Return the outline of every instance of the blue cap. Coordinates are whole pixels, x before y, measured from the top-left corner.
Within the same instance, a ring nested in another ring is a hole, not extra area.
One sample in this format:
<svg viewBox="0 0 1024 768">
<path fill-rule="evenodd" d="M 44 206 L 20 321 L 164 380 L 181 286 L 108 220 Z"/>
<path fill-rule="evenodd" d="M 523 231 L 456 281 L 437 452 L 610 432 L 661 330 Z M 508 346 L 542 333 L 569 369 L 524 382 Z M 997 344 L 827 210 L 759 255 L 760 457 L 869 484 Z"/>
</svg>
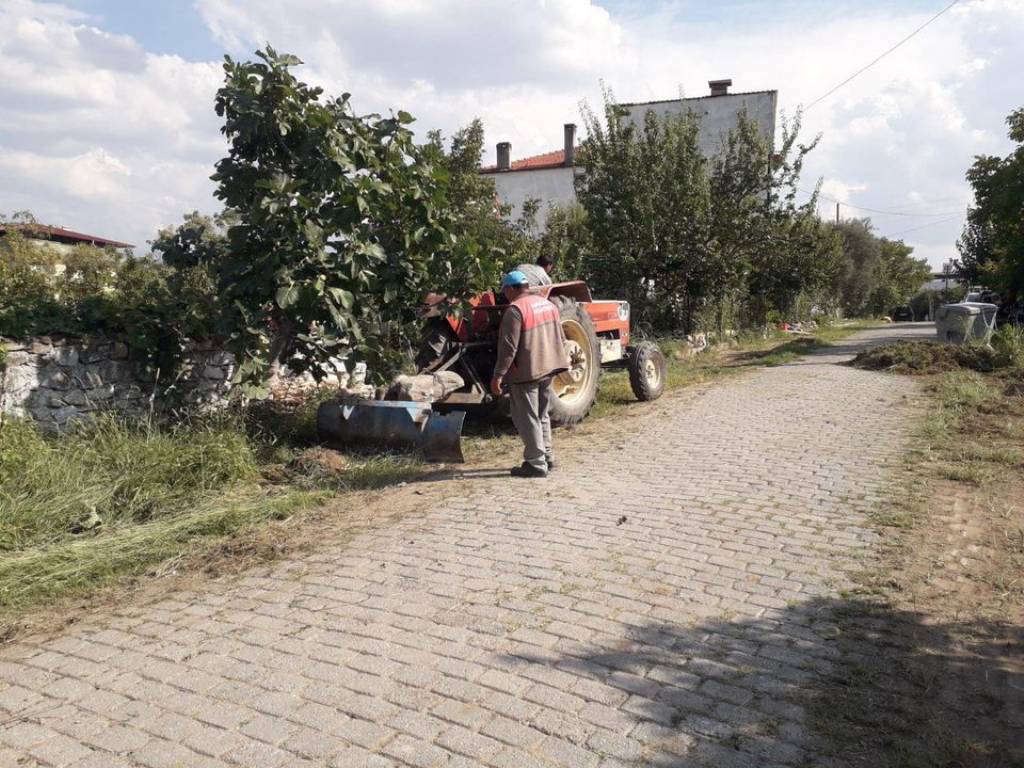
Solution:
<svg viewBox="0 0 1024 768">
<path fill-rule="evenodd" d="M 515 286 L 528 285 L 528 278 L 524 273 L 518 270 L 513 270 L 505 275 L 501 283 L 501 289 L 504 290 L 506 288 Z"/>
</svg>

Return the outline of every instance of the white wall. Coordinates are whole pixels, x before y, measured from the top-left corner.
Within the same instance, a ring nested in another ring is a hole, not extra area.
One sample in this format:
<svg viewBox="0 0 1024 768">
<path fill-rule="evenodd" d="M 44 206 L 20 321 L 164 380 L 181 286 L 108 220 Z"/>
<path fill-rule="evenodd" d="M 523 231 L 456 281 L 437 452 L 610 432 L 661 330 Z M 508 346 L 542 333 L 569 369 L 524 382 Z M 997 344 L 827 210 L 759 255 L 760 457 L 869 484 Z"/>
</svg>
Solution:
<svg viewBox="0 0 1024 768">
<path fill-rule="evenodd" d="M 564 205 L 575 201 L 576 197 L 573 181 L 577 168 L 563 166 L 554 168 L 498 172 L 488 175 L 494 180 L 498 196 L 501 201 L 512 206 L 511 219 L 515 220 L 520 215 L 523 203 L 534 197 L 542 202 L 537 217 L 537 226 L 543 229 L 550 203 Z"/>
<path fill-rule="evenodd" d="M 738 113 L 745 107 L 749 117 L 755 121 L 765 137 L 774 140 L 777 98 L 776 90 L 745 94 L 732 94 L 628 105 L 621 105 L 629 110 L 629 119 L 642 126 L 647 111 L 652 110 L 660 116 L 685 114 L 692 111 L 701 119 L 699 143 L 702 152 L 709 157 L 718 153 L 723 137 L 735 126 Z M 511 219 L 517 219 L 526 200 L 535 198 L 541 201 L 537 219 L 538 227 L 543 228 L 550 203 L 562 205 L 576 201 L 573 179 L 576 173 L 583 173 L 583 168 L 559 167 L 555 168 L 496 172 L 488 175 L 494 180 L 498 196 L 501 201 L 512 206 Z"/>
<path fill-rule="evenodd" d="M 709 157 L 718 153 L 724 136 L 735 126 L 738 114 L 745 107 L 749 117 L 755 121 L 764 136 L 773 142 L 775 131 L 777 96 L 776 90 L 745 94 L 733 94 L 629 105 L 623 105 L 629 112 L 629 119 L 641 128 L 648 110 L 660 116 L 670 115 L 678 116 L 693 111 L 700 119 L 699 145 L 704 155 Z"/>
</svg>

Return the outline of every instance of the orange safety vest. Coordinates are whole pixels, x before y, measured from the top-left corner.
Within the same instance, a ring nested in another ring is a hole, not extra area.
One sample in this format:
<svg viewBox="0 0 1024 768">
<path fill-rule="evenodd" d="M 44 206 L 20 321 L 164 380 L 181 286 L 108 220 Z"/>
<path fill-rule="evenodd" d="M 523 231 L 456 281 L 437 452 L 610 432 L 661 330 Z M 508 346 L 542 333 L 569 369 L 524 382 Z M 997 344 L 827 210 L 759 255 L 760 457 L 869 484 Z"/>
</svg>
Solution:
<svg viewBox="0 0 1024 768">
<path fill-rule="evenodd" d="M 533 381 L 566 370 L 568 363 L 559 310 L 553 303 L 539 296 L 527 294 L 515 300 L 506 312 L 499 334 L 498 357 L 495 373 L 505 374 L 509 384 Z M 516 314 L 521 318 L 521 322 L 517 322 Z"/>
</svg>

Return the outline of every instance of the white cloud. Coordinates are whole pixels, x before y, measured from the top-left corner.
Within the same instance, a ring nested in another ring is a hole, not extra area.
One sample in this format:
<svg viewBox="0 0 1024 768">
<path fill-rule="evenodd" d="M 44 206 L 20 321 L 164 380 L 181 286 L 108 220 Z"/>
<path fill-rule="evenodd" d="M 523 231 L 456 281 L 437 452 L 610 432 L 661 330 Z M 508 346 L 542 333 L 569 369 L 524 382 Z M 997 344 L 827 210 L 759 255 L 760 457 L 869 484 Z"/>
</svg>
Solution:
<svg viewBox="0 0 1024 768">
<path fill-rule="evenodd" d="M 148 54 L 133 38 L 108 33 L 93 26 L 90 18 L 56 4 L 11 0 L 0 7 L 0 93 L 0 211 L 30 209 L 45 221 L 137 244 L 143 249 L 158 227 L 177 219 L 186 208 L 214 208 L 208 177 L 223 148 L 211 102 L 221 76 L 216 63 L 188 63 L 177 57 Z"/>
<path fill-rule="evenodd" d="M 235 56 L 247 56 L 267 41 L 306 60 L 302 75 L 332 93 L 351 92 L 358 111 L 408 110 L 417 116 L 419 129 L 441 128 L 447 133 L 478 115 L 485 122 L 489 144 L 510 139 L 515 157 L 559 147 L 562 122 L 579 121 L 580 98 L 599 104 L 602 78 L 626 101 L 704 94 L 707 80 L 732 76 L 735 90 L 777 89 L 786 112 L 809 103 L 929 17 L 928 13 L 881 5 L 821 7 L 798 3 L 739 7 L 727 22 L 695 19 L 688 3 L 620 4 L 612 11 L 586 0 L 337 0 L 198 0 L 196 6 L 214 38 Z M 140 242 L 188 208 L 211 208 L 209 174 L 223 147 L 211 102 L 221 74 L 217 63 L 194 63 L 146 52 L 131 38 L 106 33 L 87 18 L 56 4 L 8 0 L 0 11 L 0 67 L 8 75 L 0 85 L 0 210 L 31 207 L 47 218 L 63 219 L 74 210 L 76 227 Z M 975 154 L 1006 151 L 1003 118 L 1020 103 L 1019 72 L 1024 70 L 1024 3 L 1018 0 L 974 0 L 961 3 L 901 48 L 806 113 L 804 135 L 825 134 L 807 165 L 806 189 L 823 175 L 825 193 L 855 206 L 925 213 L 963 210 L 970 196 L 962 175 Z M 873 215 L 878 229 L 887 235 L 915 228 L 905 237 L 937 262 L 952 255 L 959 222 L 914 229 L 942 218 Z M 96 172 L 97 194 L 82 196 L 81 177 Z"/>
</svg>

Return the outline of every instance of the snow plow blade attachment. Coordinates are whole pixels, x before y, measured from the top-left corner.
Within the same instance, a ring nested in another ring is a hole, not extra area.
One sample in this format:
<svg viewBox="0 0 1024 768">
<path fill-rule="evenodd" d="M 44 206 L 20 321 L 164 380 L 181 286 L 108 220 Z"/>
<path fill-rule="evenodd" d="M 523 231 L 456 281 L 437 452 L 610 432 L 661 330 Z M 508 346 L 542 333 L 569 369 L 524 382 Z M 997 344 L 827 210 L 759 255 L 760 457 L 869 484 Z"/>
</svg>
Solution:
<svg viewBox="0 0 1024 768">
<path fill-rule="evenodd" d="M 319 406 L 317 414 L 317 431 L 320 440 L 326 444 L 341 447 L 352 445 L 373 445 L 406 450 L 411 448 L 421 453 L 427 462 L 465 463 L 461 447 L 461 433 L 465 416 L 463 411 L 441 414 L 433 411 L 428 403 L 408 401 L 328 401 Z"/>
</svg>

